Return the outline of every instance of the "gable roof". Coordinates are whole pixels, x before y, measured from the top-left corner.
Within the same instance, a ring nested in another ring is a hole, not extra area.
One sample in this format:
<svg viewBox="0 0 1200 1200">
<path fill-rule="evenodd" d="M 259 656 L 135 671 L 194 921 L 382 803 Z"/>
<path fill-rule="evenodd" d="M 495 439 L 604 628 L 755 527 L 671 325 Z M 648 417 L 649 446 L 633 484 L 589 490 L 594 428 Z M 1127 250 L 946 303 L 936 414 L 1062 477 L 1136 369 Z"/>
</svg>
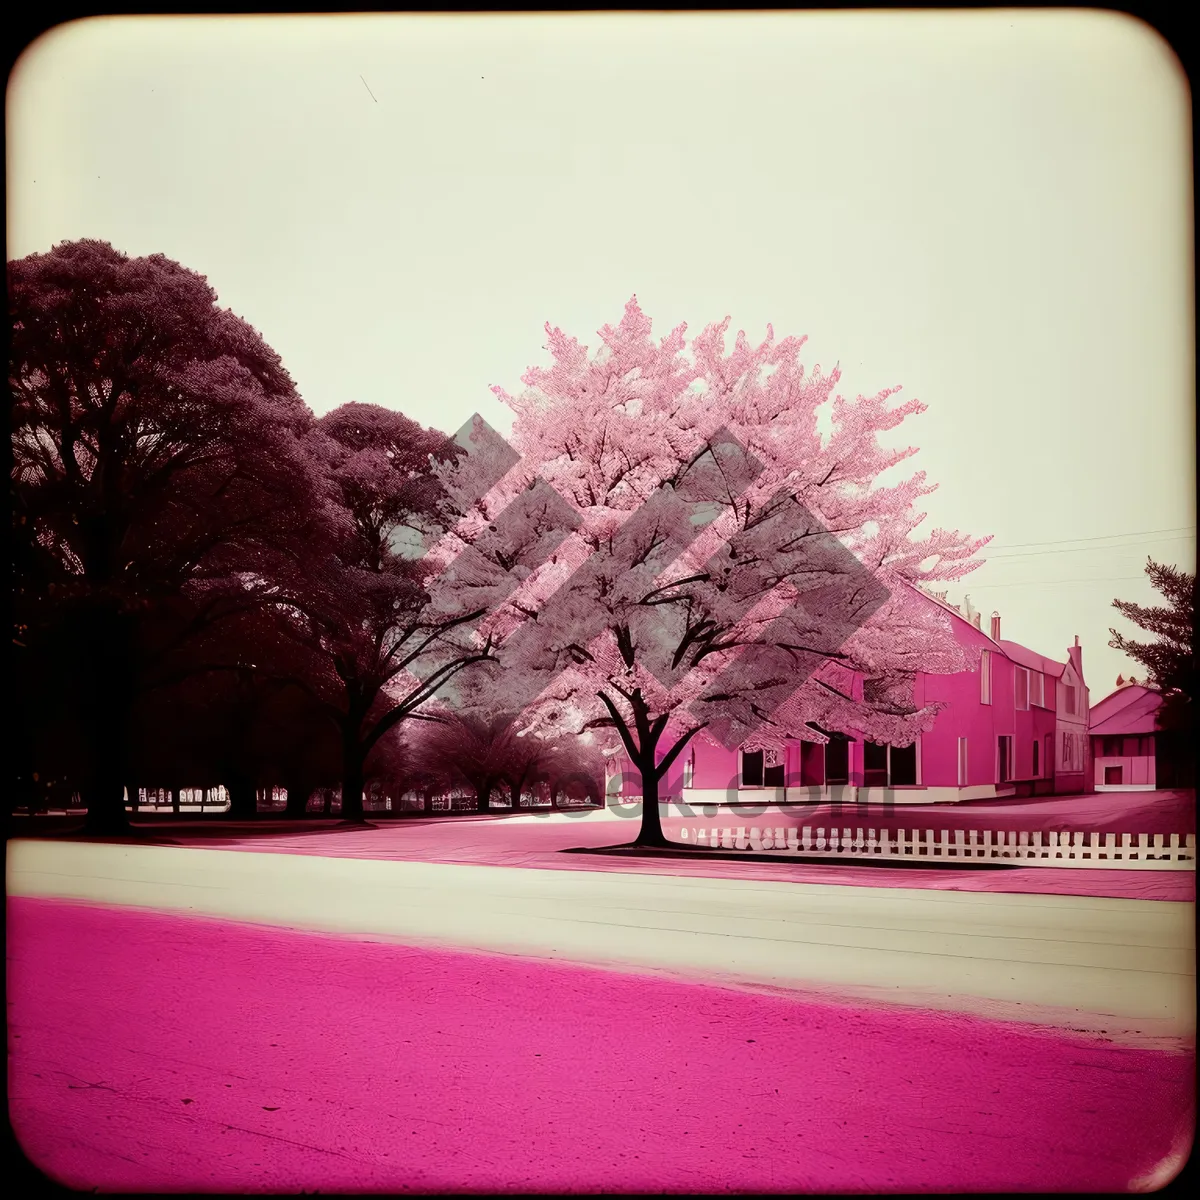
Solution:
<svg viewBox="0 0 1200 1200">
<path fill-rule="evenodd" d="M 1068 664 L 1047 657 L 1014 642 L 1002 639 L 998 641 L 991 638 L 990 634 L 970 621 L 960 609 L 914 583 L 912 588 L 925 600 L 939 607 L 957 619 L 1012 661 L 1020 665 L 1056 678 L 1061 678 Z"/>
<path fill-rule="evenodd" d="M 1056 661 L 1011 641 L 1001 640 L 999 644 L 1010 659 L 1019 665 L 1045 674 L 1057 678 L 1062 676 L 1066 667 L 1065 663 Z"/>
<path fill-rule="evenodd" d="M 1153 733 L 1157 731 L 1156 719 L 1161 703 L 1161 695 L 1141 685 L 1124 685 L 1093 705 L 1090 712 L 1089 733 L 1096 736 Z"/>
<path fill-rule="evenodd" d="M 998 645 L 981 626 L 976 626 L 959 608 L 917 584 L 908 584 L 923 600 L 940 608 L 956 619 L 974 633 L 980 635 L 985 641 L 994 645 Z"/>
</svg>

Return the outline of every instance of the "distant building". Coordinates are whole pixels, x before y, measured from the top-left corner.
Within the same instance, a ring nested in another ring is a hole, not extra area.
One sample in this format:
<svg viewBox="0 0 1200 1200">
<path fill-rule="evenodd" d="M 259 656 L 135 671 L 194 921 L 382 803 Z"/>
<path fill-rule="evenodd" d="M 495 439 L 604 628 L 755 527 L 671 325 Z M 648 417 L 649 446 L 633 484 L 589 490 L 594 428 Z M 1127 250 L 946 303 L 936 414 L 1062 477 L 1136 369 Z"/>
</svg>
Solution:
<svg viewBox="0 0 1200 1200">
<path fill-rule="evenodd" d="M 1194 749 L 1189 749 L 1182 734 L 1158 730 L 1157 720 L 1163 702 L 1160 694 L 1132 678 L 1127 680 L 1118 675 L 1116 689 L 1092 708 L 1088 732 L 1091 746 L 1091 786 L 1097 791 L 1143 790 L 1194 785 Z"/>
</svg>

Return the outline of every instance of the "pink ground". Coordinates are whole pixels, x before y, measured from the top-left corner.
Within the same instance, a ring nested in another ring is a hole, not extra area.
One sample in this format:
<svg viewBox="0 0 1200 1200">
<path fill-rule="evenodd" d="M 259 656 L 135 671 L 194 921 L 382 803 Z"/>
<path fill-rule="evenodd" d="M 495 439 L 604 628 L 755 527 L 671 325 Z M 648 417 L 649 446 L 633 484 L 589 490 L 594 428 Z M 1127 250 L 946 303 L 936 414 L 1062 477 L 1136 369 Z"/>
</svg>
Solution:
<svg viewBox="0 0 1200 1200">
<path fill-rule="evenodd" d="M 1193 1128 L 1192 1054 L 1138 1049 L 949 1015 L 819 1005 L 781 996 L 513 958 L 429 950 L 175 916 L 16 897 L 8 905 L 10 1092 L 13 1127 L 33 1162 L 72 1187 L 110 1191 L 650 1191 L 688 1193 L 711 1191 L 1121 1191 L 1185 1158 Z"/>
</svg>

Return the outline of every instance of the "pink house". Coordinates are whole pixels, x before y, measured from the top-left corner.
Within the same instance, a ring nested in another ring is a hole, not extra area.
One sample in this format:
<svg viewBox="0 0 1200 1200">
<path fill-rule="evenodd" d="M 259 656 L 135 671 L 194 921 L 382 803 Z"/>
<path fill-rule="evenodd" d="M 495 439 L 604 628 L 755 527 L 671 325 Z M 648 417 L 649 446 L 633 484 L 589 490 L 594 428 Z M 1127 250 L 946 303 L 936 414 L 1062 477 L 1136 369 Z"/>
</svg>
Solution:
<svg viewBox="0 0 1200 1200">
<path fill-rule="evenodd" d="M 957 640 L 982 651 L 979 669 L 951 675 L 918 674 L 915 684 L 915 703 L 943 702 L 933 729 L 909 747 L 888 747 L 836 734 L 827 745 L 796 738 L 779 751 L 729 750 L 699 734 L 667 775 L 661 795 L 688 804 L 767 804 L 816 802 L 929 803 L 1088 790 L 1088 698 L 1078 637 L 1060 662 L 1001 638 L 999 614 L 993 614 L 986 633 L 978 613 L 946 604 L 943 595 L 920 594 L 949 613 Z M 641 790 L 638 776 L 627 760 L 622 760 L 608 788 L 611 800 L 636 798 Z M 861 697 L 865 679 L 848 673 L 844 685 Z"/>
</svg>

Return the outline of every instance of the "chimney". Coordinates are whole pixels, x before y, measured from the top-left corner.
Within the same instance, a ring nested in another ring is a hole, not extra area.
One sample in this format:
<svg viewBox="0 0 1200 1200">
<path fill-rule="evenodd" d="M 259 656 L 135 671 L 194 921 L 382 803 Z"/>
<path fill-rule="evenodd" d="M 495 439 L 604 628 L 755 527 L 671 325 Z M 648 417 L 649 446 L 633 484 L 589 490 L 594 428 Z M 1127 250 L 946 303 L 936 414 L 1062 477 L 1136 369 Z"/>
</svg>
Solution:
<svg viewBox="0 0 1200 1200">
<path fill-rule="evenodd" d="M 978 611 L 972 614 L 972 621 L 976 629 L 981 630 L 981 615 Z"/>
<path fill-rule="evenodd" d="M 1074 641 L 1074 645 L 1068 648 L 1068 659 L 1072 664 L 1082 681 L 1083 677 L 1082 658 L 1079 636 L 1075 634 Z"/>
<path fill-rule="evenodd" d="M 994 611 L 991 617 L 991 631 L 990 635 L 992 640 L 998 642 L 1000 638 L 1001 629 L 1000 616 L 998 612 Z"/>
</svg>

